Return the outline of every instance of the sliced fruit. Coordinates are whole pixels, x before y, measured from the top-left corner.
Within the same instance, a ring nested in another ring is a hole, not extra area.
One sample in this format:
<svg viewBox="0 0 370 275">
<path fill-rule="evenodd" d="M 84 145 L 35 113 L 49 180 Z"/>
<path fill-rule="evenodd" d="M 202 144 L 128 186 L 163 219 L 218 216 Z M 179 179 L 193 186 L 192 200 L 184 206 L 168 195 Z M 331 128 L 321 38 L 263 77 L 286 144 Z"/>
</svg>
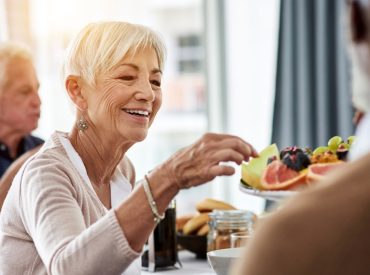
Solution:
<svg viewBox="0 0 370 275">
<path fill-rule="evenodd" d="M 290 168 L 281 161 L 274 161 L 268 165 L 263 172 L 261 179 L 261 185 L 264 190 L 288 190 L 296 189 L 301 186 L 306 184 L 306 179 L 307 169 L 305 169 L 300 172 L 298 172 Z"/>
<path fill-rule="evenodd" d="M 259 153 L 259 157 L 251 159 L 248 163 L 243 161 L 242 166 L 242 181 L 247 183 L 254 188 L 258 189 L 262 189 L 261 182 L 261 177 L 264 170 L 266 168 L 268 159 L 272 157 L 276 157 L 276 159 L 279 159 L 279 151 L 276 144 L 271 144 L 264 149 Z"/>
<path fill-rule="evenodd" d="M 318 181 L 324 178 L 326 174 L 333 170 L 337 169 L 345 164 L 345 162 L 341 161 L 336 161 L 338 162 L 322 163 L 313 164 L 308 167 L 307 180 L 307 181 L 311 183 L 312 182 Z"/>
</svg>

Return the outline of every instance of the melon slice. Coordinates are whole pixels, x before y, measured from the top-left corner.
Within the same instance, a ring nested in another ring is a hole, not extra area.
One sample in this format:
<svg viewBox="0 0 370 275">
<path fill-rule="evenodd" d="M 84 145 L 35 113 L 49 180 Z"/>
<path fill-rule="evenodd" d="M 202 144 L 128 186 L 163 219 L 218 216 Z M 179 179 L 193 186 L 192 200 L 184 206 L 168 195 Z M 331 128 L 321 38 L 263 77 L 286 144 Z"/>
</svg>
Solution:
<svg viewBox="0 0 370 275">
<path fill-rule="evenodd" d="M 275 156 L 279 160 L 279 151 L 276 144 L 271 144 L 265 148 L 259 153 L 259 157 L 251 159 L 249 162 L 242 162 L 242 181 L 243 181 L 252 187 L 258 189 L 264 189 L 261 185 L 261 177 L 263 172 L 267 165 L 268 158 Z"/>
</svg>

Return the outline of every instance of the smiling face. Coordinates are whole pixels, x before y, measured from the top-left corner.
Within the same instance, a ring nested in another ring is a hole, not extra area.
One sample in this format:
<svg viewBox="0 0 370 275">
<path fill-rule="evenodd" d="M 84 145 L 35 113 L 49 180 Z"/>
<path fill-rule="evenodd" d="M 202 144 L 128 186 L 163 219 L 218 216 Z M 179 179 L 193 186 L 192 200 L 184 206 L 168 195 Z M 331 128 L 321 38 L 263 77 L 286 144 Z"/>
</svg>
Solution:
<svg viewBox="0 0 370 275">
<path fill-rule="evenodd" d="M 33 130 L 37 128 L 38 122 L 40 115 L 40 104 L 41 104 L 38 92 L 39 85 L 34 68 L 31 61 L 21 58 L 15 58 L 10 60 L 6 68 L 6 77 L 5 82 L 0 88 L 0 127 L 6 127 L 23 135 L 28 134 Z"/>
<path fill-rule="evenodd" d="M 161 71 L 159 70 L 158 59 L 154 50 L 150 49 L 138 51 L 133 55 L 128 54 L 113 70 L 97 77 L 95 87 L 90 87 L 85 91 L 87 107 L 87 115 L 94 127 L 100 137 L 117 140 L 133 143 L 144 140 L 147 135 L 148 129 L 152 123 L 156 114 L 160 108 L 162 100 L 161 83 Z"/>
</svg>

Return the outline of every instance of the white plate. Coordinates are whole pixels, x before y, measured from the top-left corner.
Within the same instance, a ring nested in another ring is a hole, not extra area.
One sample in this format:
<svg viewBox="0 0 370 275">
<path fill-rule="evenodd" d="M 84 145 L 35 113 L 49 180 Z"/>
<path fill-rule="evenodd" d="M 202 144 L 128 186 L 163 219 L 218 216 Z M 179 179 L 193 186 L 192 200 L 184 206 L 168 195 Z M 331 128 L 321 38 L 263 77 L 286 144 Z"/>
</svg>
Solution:
<svg viewBox="0 0 370 275">
<path fill-rule="evenodd" d="M 278 201 L 288 198 L 298 193 L 297 191 L 262 191 L 246 187 L 243 183 L 240 183 L 239 188 L 242 192 L 247 194 L 255 196 L 264 198 L 269 200 Z"/>
</svg>

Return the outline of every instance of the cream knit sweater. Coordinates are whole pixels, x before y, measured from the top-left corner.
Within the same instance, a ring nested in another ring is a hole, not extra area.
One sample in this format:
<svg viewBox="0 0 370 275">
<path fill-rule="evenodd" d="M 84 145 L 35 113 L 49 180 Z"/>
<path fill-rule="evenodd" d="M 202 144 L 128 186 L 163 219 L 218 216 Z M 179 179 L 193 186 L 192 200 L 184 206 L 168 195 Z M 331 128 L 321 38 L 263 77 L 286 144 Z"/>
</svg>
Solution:
<svg viewBox="0 0 370 275">
<path fill-rule="evenodd" d="M 17 175 L 8 194 L 0 215 L 0 275 L 35 274 L 63 274 L 67 275 L 80 274 L 121 274 L 140 253 L 131 249 L 118 222 L 113 210 L 106 210 L 95 193 L 82 178 L 70 161 L 60 141 L 58 134 L 54 133 L 38 153 L 26 162 Z"/>
</svg>

